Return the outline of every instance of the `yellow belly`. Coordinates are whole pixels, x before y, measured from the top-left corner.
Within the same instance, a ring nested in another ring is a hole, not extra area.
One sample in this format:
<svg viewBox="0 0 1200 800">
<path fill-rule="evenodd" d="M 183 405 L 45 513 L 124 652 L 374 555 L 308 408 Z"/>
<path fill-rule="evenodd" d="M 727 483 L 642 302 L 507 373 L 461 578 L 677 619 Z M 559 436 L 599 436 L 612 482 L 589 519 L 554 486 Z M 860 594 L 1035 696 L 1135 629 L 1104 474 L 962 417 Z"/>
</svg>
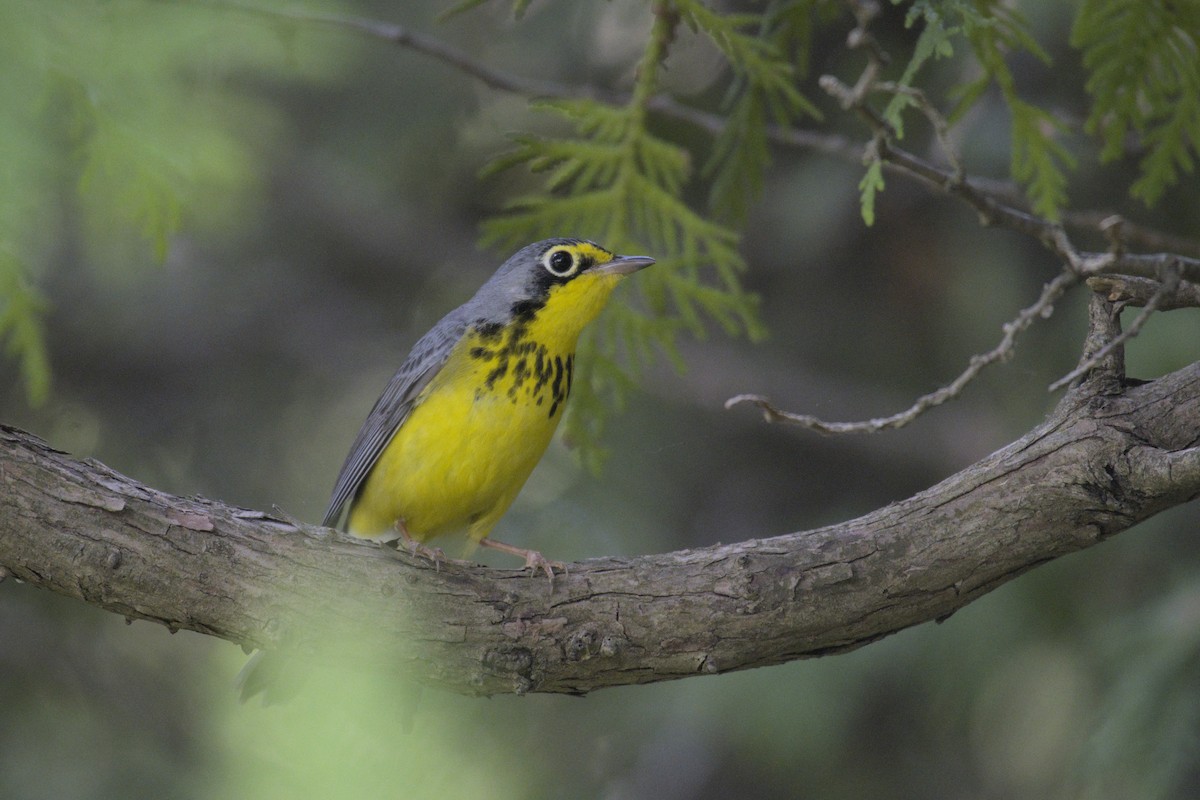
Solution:
<svg viewBox="0 0 1200 800">
<path fill-rule="evenodd" d="M 398 520 L 415 540 L 424 541 L 444 534 L 466 532 L 473 543 L 484 537 L 509 507 L 548 446 L 561 416 L 567 375 L 560 377 L 561 399 L 555 402 L 549 381 L 535 392 L 536 380 L 523 380 L 513 392 L 514 378 L 510 371 L 484 388 L 495 364 L 467 358 L 468 344 L 455 352 L 379 457 L 352 506 L 347 527 L 353 536 L 396 539 Z"/>
</svg>

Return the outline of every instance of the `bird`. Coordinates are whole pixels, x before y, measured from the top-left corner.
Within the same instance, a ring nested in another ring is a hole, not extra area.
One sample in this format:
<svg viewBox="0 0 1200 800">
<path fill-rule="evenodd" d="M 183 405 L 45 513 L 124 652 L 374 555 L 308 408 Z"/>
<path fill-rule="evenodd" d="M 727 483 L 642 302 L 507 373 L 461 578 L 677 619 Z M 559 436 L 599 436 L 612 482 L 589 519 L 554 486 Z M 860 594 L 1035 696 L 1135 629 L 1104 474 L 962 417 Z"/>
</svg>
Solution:
<svg viewBox="0 0 1200 800">
<path fill-rule="evenodd" d="M 578 238 L 553 238 L 529 244 L 508 258 L 468 301 L 448 313 L 417 341 L 367 416 L 338 474 L 322 525 L 340 528 L 356 537 L 397 544 L 440 565 L 443 553 L 426 542 L 448 534 L 466 534 L 465 556 L 480 545 L 522 557 L 532 574 L 543 569 L 553 583 L 553 569 L 564 565 L 548 560 L 539 552 L 490 539 L 490 532 L 508 509 L 548 447 L 562 416 L 572 383 L 577 342 L 582 331 L 603 309 L 621 279 L 656 262 L 649 256 L 620 256 L 591 241 Z"/>
<path fill-rule="evenodd" d="M 478 544 L 522 557 L 533 575 L 543 569 L 553 585 L 554 570 L 566 567 L 534 551 L 491 539 L 488 534 L 508 509 L 552 440 L 571 389 L 577 340 L 584 328 L 598 316 L 621 279 L 656 262 L 649 256 L 620 256 L 591 241 L 576 238 L 553 238 L 526 245 L 505 261 L 468 301 L 448 313 L 417 341 L 366 417 L 338 474 L 322 524 L 364 539 L 397 544 L 440 565 L 443 553 L 425 542 L 445 535 L 465 532 L 468 555 Z M 289 671 L 285 660 L 259 649 L 238 674 L 237 687 L 242 703 L 261 693 L 266 704 L 282 702 L 297 694 L 303 676 Z"/>
</svg>

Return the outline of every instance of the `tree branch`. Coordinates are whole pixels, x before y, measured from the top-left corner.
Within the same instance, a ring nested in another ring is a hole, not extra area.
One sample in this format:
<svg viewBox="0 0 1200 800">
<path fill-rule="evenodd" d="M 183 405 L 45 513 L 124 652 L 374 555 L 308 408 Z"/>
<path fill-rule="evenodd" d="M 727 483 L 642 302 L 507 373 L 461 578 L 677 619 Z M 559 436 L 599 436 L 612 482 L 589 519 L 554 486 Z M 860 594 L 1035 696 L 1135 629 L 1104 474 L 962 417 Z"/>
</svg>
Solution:
<svg viewBox="0 0 1200 800">
<path fill-rule="evenodd" d="M 468 694 L 536 691 L 570 693 L 762 666 L 854 649 L 911 625 L 942 618 L 1035 565 L 1100 542 L 1161 510 L 1200 496 L 1200 362 L 1114 397 L 1092 391 L 1090 381 L 1069 392 L 1049 419 L 1020 440 L 912 498 L 842 524 L 769 538 L 628 559 L 598 558 L 576 564 L 553 584 L 521 572 L 445 562 L 439 570 L 374 545 L 200 498 L 174 497 L 137 483 L 95 462 L 77 461 L 12 428 L 0 430 L 0 568 L 22 580 L 133 618 L 153 620 L 251 646 L 318 654 L 337 635 L 361 637 L 411 677 Z"/>
<path fill-rule="evenodd" d="M 1178 288 L 1180 281 L 1177 273 L 1169 273 L 1164 278 L 1157 290 L 1147 299 L 1142 310 L 1126 329 L 1106 342 L 1095 352 L 1087 355 L 1075 369 L 1050 385 L 1049 390 L 1054 391 L 1067 385 L 1083 376 L 1105 358 L 1123 348 L 1125 342 L 1138 334 L 1153 312 L 1157 310 L 1165 298 L 1173 296 Z"/>
<path fill-rule="evenodd" d="M 1117 303 L 1137 307 L 1144 307 L 1157 298 L 1161 298 L 1157 306 L 1158 310 L 1163 311 L 1175 310 L 1183 308 L 1200 308 L 1200 285 L 1180 280 L 1173 291 L 1168 291 L 1165 284 L 1156 280 L 1126 276 L 1098 276 L 1087 279 L 1088 286 L 1094 291 L 1105 294 L 1109 302 Z"/>
</svg>

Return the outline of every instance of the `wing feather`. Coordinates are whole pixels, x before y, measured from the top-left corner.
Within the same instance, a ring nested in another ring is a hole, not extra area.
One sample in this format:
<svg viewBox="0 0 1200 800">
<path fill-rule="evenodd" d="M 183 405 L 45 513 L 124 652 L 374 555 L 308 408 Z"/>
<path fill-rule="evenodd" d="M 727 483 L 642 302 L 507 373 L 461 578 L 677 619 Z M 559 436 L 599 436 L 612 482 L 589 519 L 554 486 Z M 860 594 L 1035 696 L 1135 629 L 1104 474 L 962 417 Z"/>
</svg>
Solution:
<svg viewBox="0 0 1200 800">
<path fill-rule="evenodd" d="M 468 317 L 462 306 L 446 316 L 415 344 L 412 350 L 397 372 L 392 377 L 361 428 L 340 471 L 322 525 L 334 526 L 347 509 L 382 452 L 416 405 L 424 389 L 445 364 L 456 343 L 461 339 L 468 327 Z"/>
</svg>

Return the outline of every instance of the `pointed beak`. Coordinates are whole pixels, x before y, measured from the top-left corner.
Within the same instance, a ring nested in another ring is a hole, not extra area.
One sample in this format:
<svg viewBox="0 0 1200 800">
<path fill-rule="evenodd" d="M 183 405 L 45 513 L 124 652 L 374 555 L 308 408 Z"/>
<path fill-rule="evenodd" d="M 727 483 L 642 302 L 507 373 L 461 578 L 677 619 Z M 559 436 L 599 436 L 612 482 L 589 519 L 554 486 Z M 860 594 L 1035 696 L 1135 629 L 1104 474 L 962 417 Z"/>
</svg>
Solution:
<svg viewBox="0 0 1200 800">
<path fill-rule="evenodd" d="M 656 263 L 655 259 L 647 256 L 616 256 L 610 261 L 596 268 L 595 272 L 623 275 L 627 275 Z"/>
</svg>

